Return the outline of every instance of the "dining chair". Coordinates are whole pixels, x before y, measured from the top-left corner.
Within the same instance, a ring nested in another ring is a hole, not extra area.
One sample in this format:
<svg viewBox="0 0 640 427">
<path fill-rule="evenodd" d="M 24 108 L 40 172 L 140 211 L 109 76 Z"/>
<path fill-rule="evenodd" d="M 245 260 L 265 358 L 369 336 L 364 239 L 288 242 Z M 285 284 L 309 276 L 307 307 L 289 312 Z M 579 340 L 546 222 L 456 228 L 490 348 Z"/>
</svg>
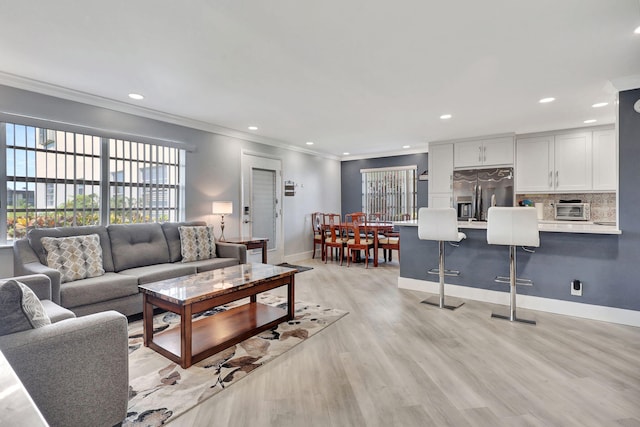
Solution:
<svg viewBox="0 0 640 427">
<path fill-rule="evenodd" d="M 388 232 L 378 238 L 378 247 L 383 249 L 384 256 L 385 262 L 392 261 L 392 251 L 395 250 L 398 252 L 398 261 L 400 261 L 400 237 L 398 232 L 392 231 L 394 232 Z"/>
<path fill-rule="evenodd" d="M 324 240 L 325 240 L 323 228 L 324 219 L 323 216 L 324 214 L 320 212 L 315 212 L 311 214 L 311 223 L 313 235 L 313 253 L 312 258 L 315 258 L 317 244 L 321 246 L 321 257 L 324 258 Z"/>
<path fill-rule="evenodd" d="M 345 217 L 348 218 L 347 222 L 353 232 L 353 236 L 349 238 L 346 245 L 347 249 L 347 265 L 348 267 L 355 256 L 355 251 L 365 251 L 365 268 L 368 268 L 369 250 L 374 247 L 374 239 L 368 235 L 366 216 L 357 214 L 349 214 Z"/>
<path fill-rule="evenodd" d="M 347 243 L 348 238 L 342 224 L 340 214 L 324 214 L 324 228 L 326 235 L 324 242 L 324 255 L 323 255 L 325 263 L 327 263 L 328 257 L 328 251 L 331 250 L 331 259 L 333 262 L 333 252 L 337 248 L 340 259 L 340 265 L 342 265 L 344 254 L 344 249 Z"/>
</svg>

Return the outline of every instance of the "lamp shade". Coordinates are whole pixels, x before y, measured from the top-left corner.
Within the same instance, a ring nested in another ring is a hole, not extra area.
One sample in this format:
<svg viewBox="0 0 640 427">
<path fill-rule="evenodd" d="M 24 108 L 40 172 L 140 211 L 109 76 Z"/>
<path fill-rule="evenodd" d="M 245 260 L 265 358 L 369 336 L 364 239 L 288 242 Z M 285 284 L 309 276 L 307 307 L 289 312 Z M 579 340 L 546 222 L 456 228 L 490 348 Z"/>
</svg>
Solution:
<svg viewBox="0 0 640 427">
<path fill-rule="evenodd" d="M 223 215 L 232 214 L 233 210 L 233 203 L 230 201 L 215 201 L 213 202 L 212 203 L 212 214 L 217 215 Z"/>
</svg>

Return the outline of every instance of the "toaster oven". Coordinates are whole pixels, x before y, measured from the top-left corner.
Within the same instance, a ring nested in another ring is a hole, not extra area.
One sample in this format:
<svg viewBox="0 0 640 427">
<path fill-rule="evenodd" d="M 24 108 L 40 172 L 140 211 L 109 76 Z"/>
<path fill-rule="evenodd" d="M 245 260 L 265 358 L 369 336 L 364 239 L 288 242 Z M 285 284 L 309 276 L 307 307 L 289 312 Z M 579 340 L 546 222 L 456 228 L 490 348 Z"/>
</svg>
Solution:
<svg viewBox="0 0 640 427">
<path fill-rule="evenodd" d="M 555 220 L 563 220 L 584 221 L 588 221 L 590 218 L 590 207 L 589 203 L 555 203 Z"/>
</svg>

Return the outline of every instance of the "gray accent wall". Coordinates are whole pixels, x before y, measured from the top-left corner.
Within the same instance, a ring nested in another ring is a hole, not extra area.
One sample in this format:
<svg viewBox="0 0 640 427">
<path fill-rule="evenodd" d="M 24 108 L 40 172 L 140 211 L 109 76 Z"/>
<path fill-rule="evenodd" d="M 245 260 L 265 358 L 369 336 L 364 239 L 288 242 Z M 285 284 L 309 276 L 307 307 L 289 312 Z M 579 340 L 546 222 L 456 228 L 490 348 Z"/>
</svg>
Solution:
<svg viewBox="0 0 640 427">
<path fill-rule="evenodd" d="M 285 256 L 291 259 L 309 256 L 312 249 L 312 235 L 310 213 L 316 211 L 340 211 L 340 161 L 284 148 L 267 145 L 125 113 L 11 87 L 0 85 L 0 119 L 18 123 L 23 123 L 15 114 L 62 123 L 73 124 L 130 135 L 132 140 L 149 141 L 156 139 L 176 141 L 186 144 L 189 149 L 186 161 L 185 210 L 186 220 L 202 220 L 216 224 L 218 220 L 211 215 L 211 201 L 216 200 L 229 200 L 234 202 L 234 214 L 225 217 L 225 235 L 238 235 L 240 231 L 239 212 L 241 189 L 241 154 L 243 149 L 252 152 L 282 159 L 283 180 L 293 180 L 299 184 L 295 197 L 285 197 L 283 201 Z M 8 266 L 12 265 L 11 248 L 0 248 L 0 260 L 8 259 Z M 91 133 L 101 136 L 112 136 L 103 132 L 92 132 L 85 128 L 74 128 L 78 131 Z M 0 268 L 0 277 L 9 277 L 12 273 Z M 70 129 L 74 126 L 64 125 Z"/>
<path fill-rule="evenodd" d="M 534 254 L 528 254 L 519 249 L 517 257 L 518 276 L 533 279 L 534 287 L 518 286 L 518 293 L 554 299 L 640 311 L 640 166 L 640 113 L 634 112 L 633 105 L 640 97 L 640 89 L 620 92 L 619 117 L 619 223 L 623 235 L 605 235 L 540 232 L 541 244 Z M 457 248 L 446 245 L 446 268 L 461 270 L 460 277 L 447 277 L 447 283 L 508 292 L 508 285 L 502 285 L 492 282 L 496 275 L 508 276 L 508 247 L 486 245 L 486 231 L 465 229 L 468 238 Z M 426 275 L 426 270 L 437 266 L 437 243 L 417 240 L 417 227 L 401 227 L 401 277 L 437 281 L 437 276 Z M 582 297 L 571 296 L 569 282 L 574 279 L 580 279 L 584 285 Z"/>
<path fill-rule="evenodd" d="M 360 169 L 392 167 L 414 165 L 418 165 L 418 175 L 428 169 L 428 153 L 419 153 L 417 154 L 383 157 L 368 159 L 342 161 L 341 166 L 342 198 L 342 214 L 353 212 L 358 212 L 362 210 L 362 183 Z M 428 198 L 428 181 L 418 181 L 417 192 L 417 199 L 418 207 L 422 207 L 427 206 Z"/>
</svg>

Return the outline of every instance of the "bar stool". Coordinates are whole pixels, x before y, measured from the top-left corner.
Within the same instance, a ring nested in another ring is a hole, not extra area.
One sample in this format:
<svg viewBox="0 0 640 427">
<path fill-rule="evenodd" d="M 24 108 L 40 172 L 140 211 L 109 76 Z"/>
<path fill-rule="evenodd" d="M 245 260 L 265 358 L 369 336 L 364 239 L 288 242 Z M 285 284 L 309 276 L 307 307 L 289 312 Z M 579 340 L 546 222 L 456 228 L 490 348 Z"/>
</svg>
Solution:
<svg viewBox="0 0 640 427">
<path fill-rule="evenodd" d="M 445 275 L 452 276 L 458 276 L 461 272 L 453 270 L 445 270 L 445 259 L 444 242 L 459 242 L 467 237 L 465 234 L 458 231 L 457 214 L 455 208 L 420 208 L 418 214 L 418 237 L 422 240 L 430 240 L 439 242 L 439 268 L 428 270 L 429 274 L 439 274 L 439 298 L 437 303 L 428 299 L 422 302 L 428 304 L 453 310 L 464 304 L 464 302 L 453 305 L 445 305 L 444 282 Z"/>
<path fill-rule="evenodd" d="M 532 324 L 537 323 L 532 320 L 516 318 L 516 285 L 533 285 L 532 280 L 517 278 L 516 259 L 516 246 L 529 247 L 540 247 L 538 223 L 536 209 L 532 207 L 492 207 L 488 209 L 487 244 L 509 246 L 509 259 L 510 277 L 497 276 L 495 282 L 510 284 L 510 312 L 509 316 L 492 313 L 492 317 Z"/>
</svg>

